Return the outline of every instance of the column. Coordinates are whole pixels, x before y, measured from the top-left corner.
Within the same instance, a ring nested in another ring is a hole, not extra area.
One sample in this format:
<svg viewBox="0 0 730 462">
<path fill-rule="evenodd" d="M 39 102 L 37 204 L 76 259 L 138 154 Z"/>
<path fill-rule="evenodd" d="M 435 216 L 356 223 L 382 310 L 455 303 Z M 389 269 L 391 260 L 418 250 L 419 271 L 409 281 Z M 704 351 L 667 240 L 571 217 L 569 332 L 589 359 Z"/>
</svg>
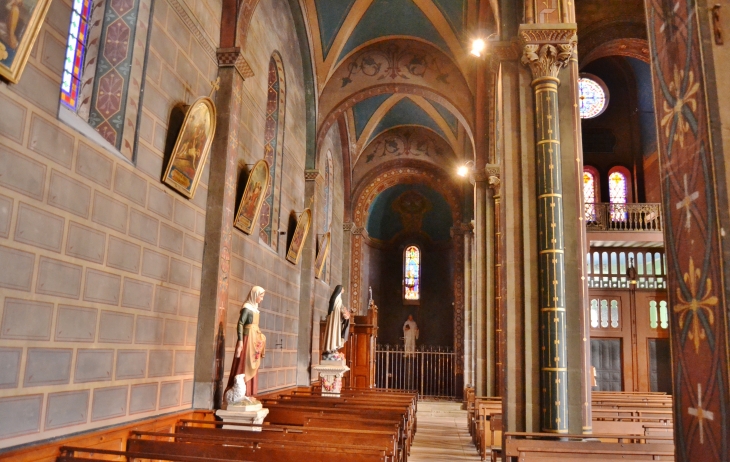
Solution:
<svg viewBox="0 0 730 462">
<path fill-rule="evenodd" d="M 472 255 L 473 237 L 473 233 L 470 225 L 465 224 L 466 228 L 464 235 L 464 264 L 463 268 L 464 292 L 464 382 L 469 385 L 474 386 L 474 373 L 473 362 L 474 350 L 473 327 L 473 299 L 472 295 L 473 291 L 473 279 L 472 270 L 473 260 Z"/>
<path fill-rule="evenodd" d="M 248 67 L 239 48 L 235 47 L 217 50 L 220 84 L 216 99 L 216 131 L 211 149 L 210 176 L 207 203 L 205 249 L 203 260 L 201 293 L 196 342 L 193 402 L 193 408 L 206 409 L 219 408 L 222 400 L 225 351 L 224 335 L 228 302 L 228 279 L 230 263 L 232 232 L 236 194 L 239 118 L 241 107 L 241 97 L 245 72 Z"/>
<path fill-rule="evenodd" d="M 540 423 L 542 432 L 568 433 L 568 375 L 567 366 L 564 239 L 562 172 L 558 98 L 559 72 L 567 63 L 572 54 L 575 41 L 575 25 L 562 25 L 552 24 L 547 27 L 535 25 L 520 25 L 520 39 L 523 49 L 522 62 L 530 68 L 533 77 L 532 84 L 534 95 L 535 152 L 536 170 L 539 291 L 540 359 L 541 401 Z"/>
<path fill-rule="evenodd" d="M 470 227 L 466 223 L 457 222 L 451 229 L 451 235 L 454 248 L 454 327 L 454 349 L 456 361 L 455 370 L 455 389 L 458 395 L 463 389 L 465 383 L 467 383 L 465 362 L 466 352 L 466 343 L 465 326 L 467 322 L 465 306 L 466 305 L 465 280 L 465 263 L 466 259 L 465 244 L 465 234 L 470 231 Z"/>
<path fill-rule="evenodd" d="M 475 237 L 475 258 L 474 262 L 475 282 L 475 299 L 473 308 L 475 313 L 475 391 L 478 397 L 488 395 L 488 388 L 487 365 L 488 361 L 486 336 L 488 331 L 487 314 L 487 277 L 486 273 L 487 267 L 487 240 L 486 236 L 487 228 L 487 187 L 486 178 L 482 172 L 477 171 L 475 177 L 474 193 L 475 219 L 474 231 Z"/>
<path fill-rule="evenodd" d="M 493 259 L 494 275 L 493 279 L 494 291 L 494 346 L 495 368 L 495 396 L 503 396 L 504 388 L 503 382 L 504 378 L 503 370 L 504 362 L 503 313 L 504 309 L 502 293 L 502 261 L 503 257 L 502 252 L 501 210 L 500 175 L 500 168 L 496 166 L 487 167 L 486 172 L 489 186 L 492 191 L 494 224 L 493 225 Z"/>
<path fill-rule="evenodd" d="M 356 226 L 351 222 L 347 222 L 343 224 L 342 258 L 342 270 L 341 283 L 347 294 L 351 293 L 350 282 L 352 243 L 352 229 Z"/>
<path fill-rule="evenodd" d="M 316 234 L 318 219 L 318 207 L 312 204 L 311 228 L 304 242 L 301 257 L 300 290 L 297 349 L 297 386 L 309 386 L 311 382 L 312 351 L 314 347 L 312 341 L 313 323 L 318 320 L 313 320 L 314 304 L 314 286 L 315 282 L 314 271 L 314 262 L 316 258 Z M 310 204 L 312 198 L 316 197 L 318 191 L 322 186 L 324 180 L 319 170 L 305 170 L 305 195 L 303 204 Z"/>
</svg>

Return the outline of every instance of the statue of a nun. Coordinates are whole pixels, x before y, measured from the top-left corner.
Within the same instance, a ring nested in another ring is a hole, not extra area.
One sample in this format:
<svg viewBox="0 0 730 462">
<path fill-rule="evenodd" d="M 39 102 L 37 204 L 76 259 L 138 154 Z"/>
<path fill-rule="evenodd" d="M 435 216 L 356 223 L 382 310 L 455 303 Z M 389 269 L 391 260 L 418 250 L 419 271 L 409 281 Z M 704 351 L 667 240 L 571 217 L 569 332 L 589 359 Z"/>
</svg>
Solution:
<svg viewBox="0 0 730 462">
<path fill-rule="evenodd" d="M 344 291 L 341 285 L 337 285 L 330 299 L 326 326 L 323 356 L 323 360 L 330 360 L 343 359 L 338 350 L 343 347 L 349 336 L 350 318 L 350 311 L 343 305 L 342 298 Z"/>
</svg>

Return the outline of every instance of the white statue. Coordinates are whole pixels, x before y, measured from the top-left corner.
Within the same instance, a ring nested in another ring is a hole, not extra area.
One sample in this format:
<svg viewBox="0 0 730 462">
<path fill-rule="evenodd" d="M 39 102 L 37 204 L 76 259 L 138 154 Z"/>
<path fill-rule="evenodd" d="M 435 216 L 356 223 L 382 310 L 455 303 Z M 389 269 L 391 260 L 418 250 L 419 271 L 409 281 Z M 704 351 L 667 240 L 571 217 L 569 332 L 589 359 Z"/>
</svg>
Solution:
<svg viewBox="0 0 730 462">
<path fill-rule="evenodd" d="M 413 315 L 409 315 L 407 320 L 404 324 L 403 329 L 405 344 L 405 357 L 407 357 L 411 354 L 415 352 L 416 346 L 416 341 L 419 336 L 419 331 L 418 327 L 416 323 L 413 319 Z"/>
<path fill-rule="evenodd" d="M 246 389 L 245 374 L 240 374 L 235 376 L 234 381 L 234 386 L 225 393 L 225 399 L 229 406 L 234 405 L 248 405 L 257 403 L 257 400 L 251 398 L 246 395 Z"/>
</svg>

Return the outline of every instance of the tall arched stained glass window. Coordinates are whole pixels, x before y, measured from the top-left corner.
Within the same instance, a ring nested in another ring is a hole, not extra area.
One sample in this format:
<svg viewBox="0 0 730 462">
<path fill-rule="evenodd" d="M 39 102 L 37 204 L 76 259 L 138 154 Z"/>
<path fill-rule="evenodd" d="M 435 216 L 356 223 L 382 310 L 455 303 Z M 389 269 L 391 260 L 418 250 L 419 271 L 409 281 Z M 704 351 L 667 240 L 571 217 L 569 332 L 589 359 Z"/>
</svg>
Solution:
<svg viewBox="0 0 730 462">
<path fill-rule="evenodd" d="M 605 84 L 596 76 L 586 74 L 582 74 L 578 81 L 579 87 L 580 117 L 584 119 L 588 119 L 596 117 L 603 113 L 607 107 L 608 103 L 608 90 Z"/>
<path fill-rule="evenodd" d="M 74 0 L 73 2 L 71 18 L 61 88 L 61 99 L 63 104 L 75 111 L 78 103 L 78 98 L 81 85 L 81 76 L 84 63 L 86 49 L 87 37 L 89 30 L 88 22 L 92 3 L 92 0 Z"/>
<path fill-rule="evenodd" d="M 625 221 L 627 216 L 627 209 L 624 204 L 628 204 L 628 193 L 629 193 L 627 176 L 624 172 L 618 171 L 612 171 L 609 175 L 609 194 L 611 206 L 611 219 L 614 221 Z"/>
<path fill-rule="evenodd" d="M 585 209 L 585 219 L 590 222 L 596 221 L 596 212 L 595 208 L 596 198 L 596 177 L 593 172 L 585 169 L 583 176 L 583 189 Z"/>
<path fill-rule="evenodd" d="M 420 287 L 421 265 L 421 254 L 420 249 L 416 246 L 410 246 L 406 248 L 404 255 L 404 300 L 406 304 L 417 304 L 420 299 Z"/>
<path fill-rule="evenodd" d="M 278 52 L 274 52 L 270 59 L 268 79 L 268 88 L 266 110 L 266 118 L 264 136 L 264 158 L 269 165 L 271 181 L 266 191 L 260 213 L 260 239 L 275 250 L 278 249 L 278 229 L 281 187 L 281 171 L 283 160 L 283 149 L 285 106 L 285 87 L 284 72 L 282 60 Z"/>
</svg>

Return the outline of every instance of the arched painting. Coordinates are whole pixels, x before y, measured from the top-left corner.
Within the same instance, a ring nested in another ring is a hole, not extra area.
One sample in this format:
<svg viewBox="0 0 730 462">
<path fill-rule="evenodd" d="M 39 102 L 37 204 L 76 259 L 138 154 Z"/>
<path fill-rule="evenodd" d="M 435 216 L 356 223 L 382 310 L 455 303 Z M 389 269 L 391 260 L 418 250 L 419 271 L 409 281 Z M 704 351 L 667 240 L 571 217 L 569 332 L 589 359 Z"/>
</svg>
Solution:
<svg viewBox="0 0 730 462">
<path fill-rule="evenodd" d="M 212 142 L 215 131 L 216 117 L 214 102 L 209 97 L 201 97 L 190 106 L 184 120 L 163 178 L 163 182 L 188 198 L 194 197 Z"/>
<path fill-rule="evenodd" d="M 290 245 L 287 254 L 287 260 L 296 265 L 299 261 L 304 242 L 307 236 L 311 223 L 311 211 L 308 207 L 300 216 Z"/>
<path fill-rule="evenodd" d="M 20 79 L 23 70 L 30 54 L 35 41 L 38 36 L 46 15 L 52 0 L 10 0 L 0 3 L 0 76 L 13 83 L 17 83 Z"/>
<path fill-rule="evenodd" d="M 321 279 L 330 248 L 331 233 L 327 232 L 323 237 L 319 247 L 315 262 L 315 278 Z"/>
<path fill-rule="evenodd" d="M 252 234 L 264 197 L 264 195 L 267 190 L 270 181 L 268 163 L 264 160 L 259 160 L 254 166 L 248 177 L 247 182 L 234 222 L 234 226 L 247 234 Z"/>
</svg>

